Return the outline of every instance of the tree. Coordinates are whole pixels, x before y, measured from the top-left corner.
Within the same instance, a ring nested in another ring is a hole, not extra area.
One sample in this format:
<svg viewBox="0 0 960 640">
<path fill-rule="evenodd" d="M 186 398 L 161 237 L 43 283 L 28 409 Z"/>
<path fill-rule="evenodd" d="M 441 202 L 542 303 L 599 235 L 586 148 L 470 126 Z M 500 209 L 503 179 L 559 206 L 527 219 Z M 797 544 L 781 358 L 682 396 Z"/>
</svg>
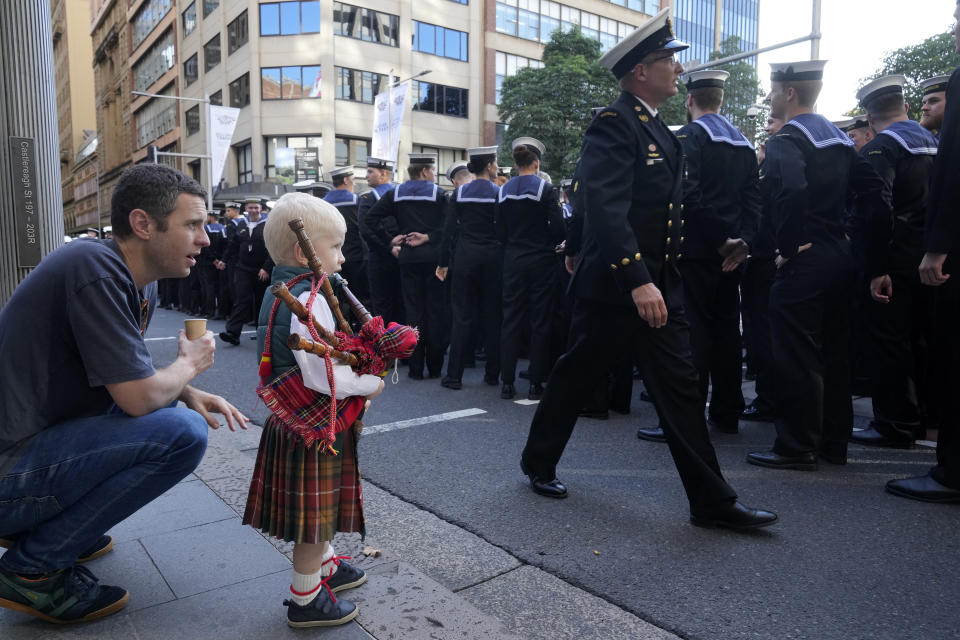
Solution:
<svg viewBox="0 0 960 640">
<path fill-rule="evenodd" d="M 862 80 L 861 87 L 872 80 L 886 75 L 899 74 L 905 75 L 908 81 L 904 88 L 905 98 L 910 107 L 908 115 L 911 119 L 919 120 L 922 95 L 919 83 L 928 78 L 940 75 L 949 75 L 960 63 L 960 54 L 956 54 L 953 36 L 949 31 L 926 39 L 918 44 L 905 47 L 892 51 L 884 58 L 882 66 L 872 75 Z M 863 113 L 859 108 L 850 112 L 858 111 Z"/>
<path fill-rule="evenodd" d="M 611 104 L 619 94 L 619 87 L 610 72 L 598 64 L 601 53 L 600 42 L 582 36 L 578 28 L 567 32 L 555 31 L 543 51 L 543 68 L 523 68 L 514 76 L 504 79 L 499 110 L 500 118 L 509 124 L 509 134 L 502 142 L 499 156 L 501 163 L 511 167 L 513 163 L 510 142 L 520 136 L 531 136 L 543 142 L 547 150 L 540 167 L 557 183 L 563 178 L 572 176 L 580 151 L 583 136 L 591 121 L 591 108 Z"/>
</svg>

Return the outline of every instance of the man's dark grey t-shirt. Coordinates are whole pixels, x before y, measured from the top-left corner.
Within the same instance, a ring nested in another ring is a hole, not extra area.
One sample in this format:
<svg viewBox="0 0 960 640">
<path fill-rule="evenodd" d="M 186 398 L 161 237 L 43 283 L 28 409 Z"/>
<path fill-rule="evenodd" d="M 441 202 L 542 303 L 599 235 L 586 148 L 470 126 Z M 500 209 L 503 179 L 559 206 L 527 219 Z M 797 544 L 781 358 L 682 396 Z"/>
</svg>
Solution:
<svg viewBox="0 0 960 640">
<path fill-rule="evenodd" d="M 47 255 L 19 286 L 0 312 L 0 476 L 12 469 L 36 434 L 63 421 L 104 413 L 113 403 L 104 385 L 150 377 L 155 372 L 142 333 L 156 305 L 156 283 L 151 283 L 140 293 L 115 241 L 82 240 L 71 243 Z"/>
</svg>

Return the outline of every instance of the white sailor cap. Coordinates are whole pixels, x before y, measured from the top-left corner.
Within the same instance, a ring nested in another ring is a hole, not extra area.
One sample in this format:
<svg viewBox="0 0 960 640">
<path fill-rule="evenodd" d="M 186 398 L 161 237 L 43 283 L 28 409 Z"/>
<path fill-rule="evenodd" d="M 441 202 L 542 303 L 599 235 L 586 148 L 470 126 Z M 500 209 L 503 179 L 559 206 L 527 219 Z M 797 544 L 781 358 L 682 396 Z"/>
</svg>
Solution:
<svg viewBox="0 0 960 640">
<path fill-rule="evenodd" d="M 394 164 L 392 160 L 378 158 L 370 156 L 367 159 L 367 167 L 376 169 L 394 171 Z"/>
<path fill-rule="evenodd" d="M 468 148 L 467 151 L 468 156 L 471 160 L 476 159 L 483 159 L 488 157 L 492 160 L 496 157 L 498 146 L 488 146 L 486 147 L 480 147 Z"/>
<path fill-rule="evenodd" d="M 437 161 L 437 154 L 425 153 L 411 153 L 407 155 L 410 165 L 435 165 Z"/>
<path fill-rule="evenodd" d="M 903 87 L 907 81 L 905 75 L 895 74 L 881 77 L 872 81 L 863 87 L 857 92 L 856 97 L 860 104 L 864 105 L 882 96 L 896 93 L 903 94 Z"/>
<path fill-rule="evenodd" d="M 700 70 L 683 75 L 683 81 L 688 90 L 693 90 L 707 88 L 718 88 L 723 89 L 726 81 L 730 74 L 726 71 L 720 70 Z"/>
<path fill-rule="evenodd" d="M 771 81 L 775 82 L 798 81 L 796 82 L 807 81 L 822 80 L 824 68 L 828 61 L 824 60 L 813 60 L 807 61 L 776 63 L 771 63 Z"/>
<path fill-rule="evenodd" d="M 449 165 L 446 171 L 446 175 L 448 179 L 452 182 L 456 174 L 462 170 L 465 171 L 467 170 L 467 161 L 459 160 Z"/>
<path fill-rule="evenodd" d="M 545 145 L 537 139 L 530 137 L 520 137 L 512 141 L 511 146 L 512 150 L 515 150 L 519 147 L 524 146 L 534 152 L 538 159 L 541 159 L 546 150 Z"/>
<path fill-rule="evenodd" d="M 244 204 L 258 204 L 262 205 L 262 199 L 257 196 L 249 196 L 244 199 Z"/>
<path fill-rule="evenodd" d="M 833 122 L 840 130 L 848 133 L 854 129 L 865 128 L 869 127 L 869 123 L 866 116 L 860 115 L 855 117 L 843 120 Z"/>
<path fill-rule="evenodd" d="M 638 64 L 651 53 L 661 50 L 675 52 L 687 49 L 689 45 L 676 39 L 673 30 L 671 15 L 673 7 L 666 7 L 655 16 L 628 35 L 620 42 L 611 48 L 599 61 L 601 65 L 611 70 L 615 77 L 619 79 L 625 76 Z"/>
<path fill-rule="evenodd" d="M 572 186 L 572 179 L 565 179 L 561 180 L 560 185 L 561 189 L 566 190 L 570 189 Z"/>
<path fill-rule="evenodd" d="M 946 91 L 948 82 L 951 76 L 947 75 L 941 75 L 921 81 L 920 86 L 922 90 L 922 95 L 925 96 L 931 93 L 942 92 Z"/>
<path fill-rule="evenodd" d="M 347 166 L 337 167 L 330 170 L 329 173 L 330 177 L 345 176 L 354 176 L 354 166 Z"/>
<path fill-rule="evenodd" d="M 509 176 L 512 172 L 513 167 L 507 166 L 498 165 L 498 175 Z"/>
</svg>

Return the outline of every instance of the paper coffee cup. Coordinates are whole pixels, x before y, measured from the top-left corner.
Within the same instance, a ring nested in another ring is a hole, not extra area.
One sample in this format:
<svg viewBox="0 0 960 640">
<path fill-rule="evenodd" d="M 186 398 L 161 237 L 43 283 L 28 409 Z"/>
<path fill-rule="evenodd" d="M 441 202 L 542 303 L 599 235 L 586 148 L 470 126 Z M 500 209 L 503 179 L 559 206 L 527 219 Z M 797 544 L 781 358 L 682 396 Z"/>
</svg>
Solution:
<svg viewBox="0 0 960 640">
<path fill-rule="evenodd" d="M 206 332 L 206 319 L 188 319 L 184 320 L 186 336 L 188 340 L 193 340 L 202 337 Z"/>
</svg>

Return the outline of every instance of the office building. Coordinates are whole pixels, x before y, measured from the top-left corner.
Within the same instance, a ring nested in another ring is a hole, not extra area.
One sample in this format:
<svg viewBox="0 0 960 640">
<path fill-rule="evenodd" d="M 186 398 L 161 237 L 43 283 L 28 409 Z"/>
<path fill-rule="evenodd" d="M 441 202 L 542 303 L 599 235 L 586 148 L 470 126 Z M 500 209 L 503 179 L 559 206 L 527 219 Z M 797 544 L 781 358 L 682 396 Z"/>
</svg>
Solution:
<svg viewBox="0 0 960 640">
<path fill-rule="evenodd" d="M 708 61 L 712 52 L 720 49 L 720 43 L 732 36 L 739 37 L 741 51 L 749 51 L 757 48 L 759 39 L 759 8 L 760 0 L 673 0 L 676 32 L 680 39 L 691 44 L 691 47 L 680 56 L 683 61 L 698 60 L 702 62 Z"/>
</svg>

